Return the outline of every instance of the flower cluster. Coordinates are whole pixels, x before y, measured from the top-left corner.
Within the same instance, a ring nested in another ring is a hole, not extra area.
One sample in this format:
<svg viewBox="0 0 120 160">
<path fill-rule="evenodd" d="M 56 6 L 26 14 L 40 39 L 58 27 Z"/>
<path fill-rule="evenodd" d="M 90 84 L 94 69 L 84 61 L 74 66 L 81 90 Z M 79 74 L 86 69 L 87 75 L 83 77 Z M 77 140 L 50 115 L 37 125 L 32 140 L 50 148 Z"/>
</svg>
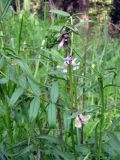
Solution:
<svg viewBox="0 0 120 160">
<path fill-rule="evenodd" d="M 67 69 L 69 64 L 71 64 L 73 70 L 75 70 L 79 69 L 80 62 L 77 63 L 76 60 L 77 62 L 77 58 L 73 58 L 73 56 L 71 55 L 69 55 L 65 58 L 63 58 L 63 62 L 64 61 L 62 66 L 57 66 L 57 68 L 62 69 L 60 70 L 64 73 L 67 73 Z"/>
</svg>

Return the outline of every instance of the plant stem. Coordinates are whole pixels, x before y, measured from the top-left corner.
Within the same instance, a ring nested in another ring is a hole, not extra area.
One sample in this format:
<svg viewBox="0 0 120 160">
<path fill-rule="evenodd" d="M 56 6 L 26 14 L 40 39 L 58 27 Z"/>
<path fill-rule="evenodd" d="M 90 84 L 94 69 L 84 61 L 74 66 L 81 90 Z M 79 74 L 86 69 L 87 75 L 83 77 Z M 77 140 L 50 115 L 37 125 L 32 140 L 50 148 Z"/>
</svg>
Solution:
<svg viewBox="0 0 120 160">
<path fill-rule="evenodd" d="M 23 26 L 23 15 L 21 19 L 19 34 L 18 37 L 18 50 L 17 54 L 19 55 L 21 45 L 21 41 L 22 37 L 21 38 Z"/>
<path fill-rule="evenodd" d="M 60 108 L 57 108 L 57 113 L 58 111 L 57 115 L 58 113 L 57 117 L 58 115 L 58 123 L 60 134 L 60 139 L 63 140 L 63 136 L 62 125 L 62 116 Z"/>
<path fill-rule="evenodd" d="M 102 138 L 103 134 L 104 120 L 104 114 L 105 110 L 104 99 L 104 92 L 103 83 L 103 79 L 101 75 L 98 79 L 100 90 L 101 104 L 101 109 L 100 124 L 100 129 L 99 127 L 100 131 L 99 138 L 98 142 L 99 140 L 98 145 L 98 160 L 102 159 L 101 158 L 101 152 Z"/>
<path fill-rule="evenodd" d="M 72 56 L 73 48 L 73 32 L 71 32 L 71 42 L 70 53 Z M 71 21 L 71 25 L 73 25 L 73 19 L 71 15 L 70 19 Z"/>
<path fill-rule="evenodd" d="M 70 107 L 71 113 L 73 110 L 74 97 L 73 92 L 73 82 L 72 71 L 72 67 L 71 62 L 68 66 L 69 81 L 69 88 L 70 102 Z M 73 124 L 73 120 L 71 120 L 71 138 L 73 150 L 74 150 L 75 160 L 77 160 L 76 152 L 75 147 L 74 131 Z M 71 34 L 71 40 L 70 53 L 72 56 L 73 47 L 72 49 L 73 41 L 73 31 Z M 73 21 L 72 16 L 70 17 L 71 21 L 71 25 L 73 25 Z"/>
<path fill-rule="evenodd" d="M 83 85 L 84 83 L 83 91 L 83 95 L 82 99 L 83 97 L 83 101 L 82 108 L 86 107 L 85 106 L 85 98 L 86 100 L 85 94 L 85 90 L 86 76 L 86 67 L 87 53 L 87 30 L 85 30 L 84 33 L 84 58 L 83 71 Z M 83 145 L 84 141 L 84 125 L 82 125 L 81 132 L 81 142 Z"/>
</svg>

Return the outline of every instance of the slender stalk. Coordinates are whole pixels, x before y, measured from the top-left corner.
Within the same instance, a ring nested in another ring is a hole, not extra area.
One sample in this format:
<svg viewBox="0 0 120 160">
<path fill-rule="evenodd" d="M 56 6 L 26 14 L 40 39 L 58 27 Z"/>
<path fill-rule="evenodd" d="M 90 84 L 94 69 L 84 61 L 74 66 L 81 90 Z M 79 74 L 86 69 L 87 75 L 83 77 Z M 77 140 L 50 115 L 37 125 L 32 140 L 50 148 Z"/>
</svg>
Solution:
<svg viewBox="0 0 120 160">
<path fill-rule="evenodd" d="M 41 54 L 39 54 L 38 57 L 38 59 L 36 63 L 35 70 L 34 78 L 36 78 L 39 68 L 40 60 Z M 41 45 L 41 49 L 43 49 L 45 42 L 45 40 L 43 40 Z"/>
<path fill-rule="evenodd" d="M 18 55 L 19 55 L 21 44 L 21 38 L 23 26 L 23 17 L 22 15 L 21 24 L 20 22 L 20 27 L 18 39 Z"/>
<path fill-rule="evenodd" d="M 104 121 L 104 114 L 105 110 L 104 99 L 104 94 L 103 79 L 101 75 L 98 79 L 100 90 L 101 104 L 101 112 L 100 121 L 100 125 L 99 129 L 100 129 L 99 139 L 98 142 L 99 140 L 98 145 L 98 160 L 102 159 L 101 158 L 101 151 L 102 139 L 103 135 Z"/>
<path fill-rule="evenodd" d="M 87 31 L 85 28 L 84 35 L 84 58 L 83 71 L 83 82 L 84 86 L 85 86 L 86 80 L 86 67 L 87 53 Z M 84 141 L 84 125 L 82 125 L 81 132 L 81 142 L 83 145 Z M 86 107 L 85 106 L 85 101 L 86 97 L 85 96 L 85 87 L 83 89 L 83 98 L 82 96 L 83 101 L 82 108 Z"/>
<path fill-rule="evenodd" d="M 60 134 L 60 138 L 62 141 L 63 137 L 62 124 L 62 116 L 60 108 L 57 109 L 58 114 L 57 112 L 58 116 L 57 114 L 58 118 L 58 123 Z"/>
<path fill-rule="evenodd" d="M 70 53 L 72 56 L 73 48 L 73 32 L 71 32 L 71 42 Z M 70 19 L 71 21 L 71 25 L 73 25 L 73 19 L 71 15 Z"/>
<path fill-rule="evenodd" d="M 69 81 L 69 89 L 70 101 L 70 105 L 71 113 L 73 110 L 74 97 L 73 92 L 73 80 L 72 71 L 72 67 L 71 62 L 68 66 Z M 77 160 L 76 152 L 75 147 L 74 131 L 73 121 L 72 119 L 71 122 L 71 136 L 73 151 L 74 149 L 75 160 Z M 73 48 L 73 31 L 71 34 L 71 40 L 70 53 L 72 56 Z M 72 16 L 70 17 L 71 21 L 71 25 L 73 25 L 73 20 Z"/>
</svg>

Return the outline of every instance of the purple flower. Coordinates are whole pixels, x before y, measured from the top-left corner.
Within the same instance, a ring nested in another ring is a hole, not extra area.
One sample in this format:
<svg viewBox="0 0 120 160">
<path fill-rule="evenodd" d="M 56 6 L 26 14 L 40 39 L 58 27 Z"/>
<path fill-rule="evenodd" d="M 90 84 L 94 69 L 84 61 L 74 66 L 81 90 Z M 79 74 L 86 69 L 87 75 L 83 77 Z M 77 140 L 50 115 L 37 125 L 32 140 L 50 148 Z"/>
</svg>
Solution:
<svg viewBox="0 0 120 160">
<path fill-rule="evenodd" d="M 74 59 L 72 55 L 68 55 L 65 59 L 64 57 L 63 60 L 64 62 L 62 66 L 57 66 L 57 68 L 61 69 L 63 73 L 67 73 L 67 69 L 69 64 L 73 65 L 72 66 L 72 69 L 75 70 L 79 69 L 80 62 L 76 63 L 76 59 L 77 60 L 75 57 Z"/>
<path fill-rule="evenodd" d="M 59 44 L 58 46 L 58 50 L 60 50 L 62 48 L 66 48 L 68 45 L 68 38 L 69 38 L 68 34 L 64 34 L 62 37 L 62 39 Z"/>
<path fill-rule="evenodd" d="M 70 64 L 71 63 L 73 59 L 72 55 L 68 55 L 65 59 L 64 57 L 64 64 Z"/>
</svg>

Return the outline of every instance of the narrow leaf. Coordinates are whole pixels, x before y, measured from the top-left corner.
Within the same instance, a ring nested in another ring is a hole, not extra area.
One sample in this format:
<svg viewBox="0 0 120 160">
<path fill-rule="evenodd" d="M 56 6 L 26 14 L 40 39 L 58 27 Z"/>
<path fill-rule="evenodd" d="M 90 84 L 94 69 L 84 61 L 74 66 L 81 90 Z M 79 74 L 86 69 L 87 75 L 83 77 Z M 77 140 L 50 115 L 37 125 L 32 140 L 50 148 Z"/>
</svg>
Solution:
<svg viewBox="0 0 120 160">
<path fill-rule="evenodd" d="M 0 80 L 0 84 L 4 84 L 8 83 L 9 79 L 10 78 L 6 77 L 1 79 Z"/>
<path fill-rule="evenodd" d="M 31 121 L 35 120 L 38 114 L 40 106 L 40 99 L 37 95 L 31 102 L 30 104 L 29 117 L 30 121 Z"/>
<path fill-rule="evenodd" d="M 26 89 L 27 85 L 26 77 L 24 76 L 20 76 L 19 79 L 19 84 L 22 88 Z"/>
<path fill-rule="evenodd" d="M 15 90 L 10 100 L 9 105 L 12 106 L 15 104 L 19 97 L 23 94 L 24 90 L 24 89 L 20 87 L 20 88 L 15 89 Z"/>
<path fill-rule="evenodd" d="M 40 96 L 40 89 L 38 85 L 32 80 L 29 78 L 28 77 L 28 82 L 33 92 L 36 96 Z"/>
<path fill-rule="evenodd" d="M 52 85 L 50 93 L 50 96 L 52 103 L 56 103 L 59 95 L 59 91 L 58 84 L 57 82 L 53 82 Z"/>
<path fill-rule="evenodd" d="M 54 127 L 56 123 L 56 108 L 55 104 L 51 103 L 50 105 L 49 103 L 48 110 L 48 122 L 50 127 Z"/>
<path fill-rule="evenodd" d="M 70 15 L 70 14 L 64 11 L 60 10 L 50 10 L 50 13 L 52 13 L 62 16 L 69 17 Z"/>
</svg>

